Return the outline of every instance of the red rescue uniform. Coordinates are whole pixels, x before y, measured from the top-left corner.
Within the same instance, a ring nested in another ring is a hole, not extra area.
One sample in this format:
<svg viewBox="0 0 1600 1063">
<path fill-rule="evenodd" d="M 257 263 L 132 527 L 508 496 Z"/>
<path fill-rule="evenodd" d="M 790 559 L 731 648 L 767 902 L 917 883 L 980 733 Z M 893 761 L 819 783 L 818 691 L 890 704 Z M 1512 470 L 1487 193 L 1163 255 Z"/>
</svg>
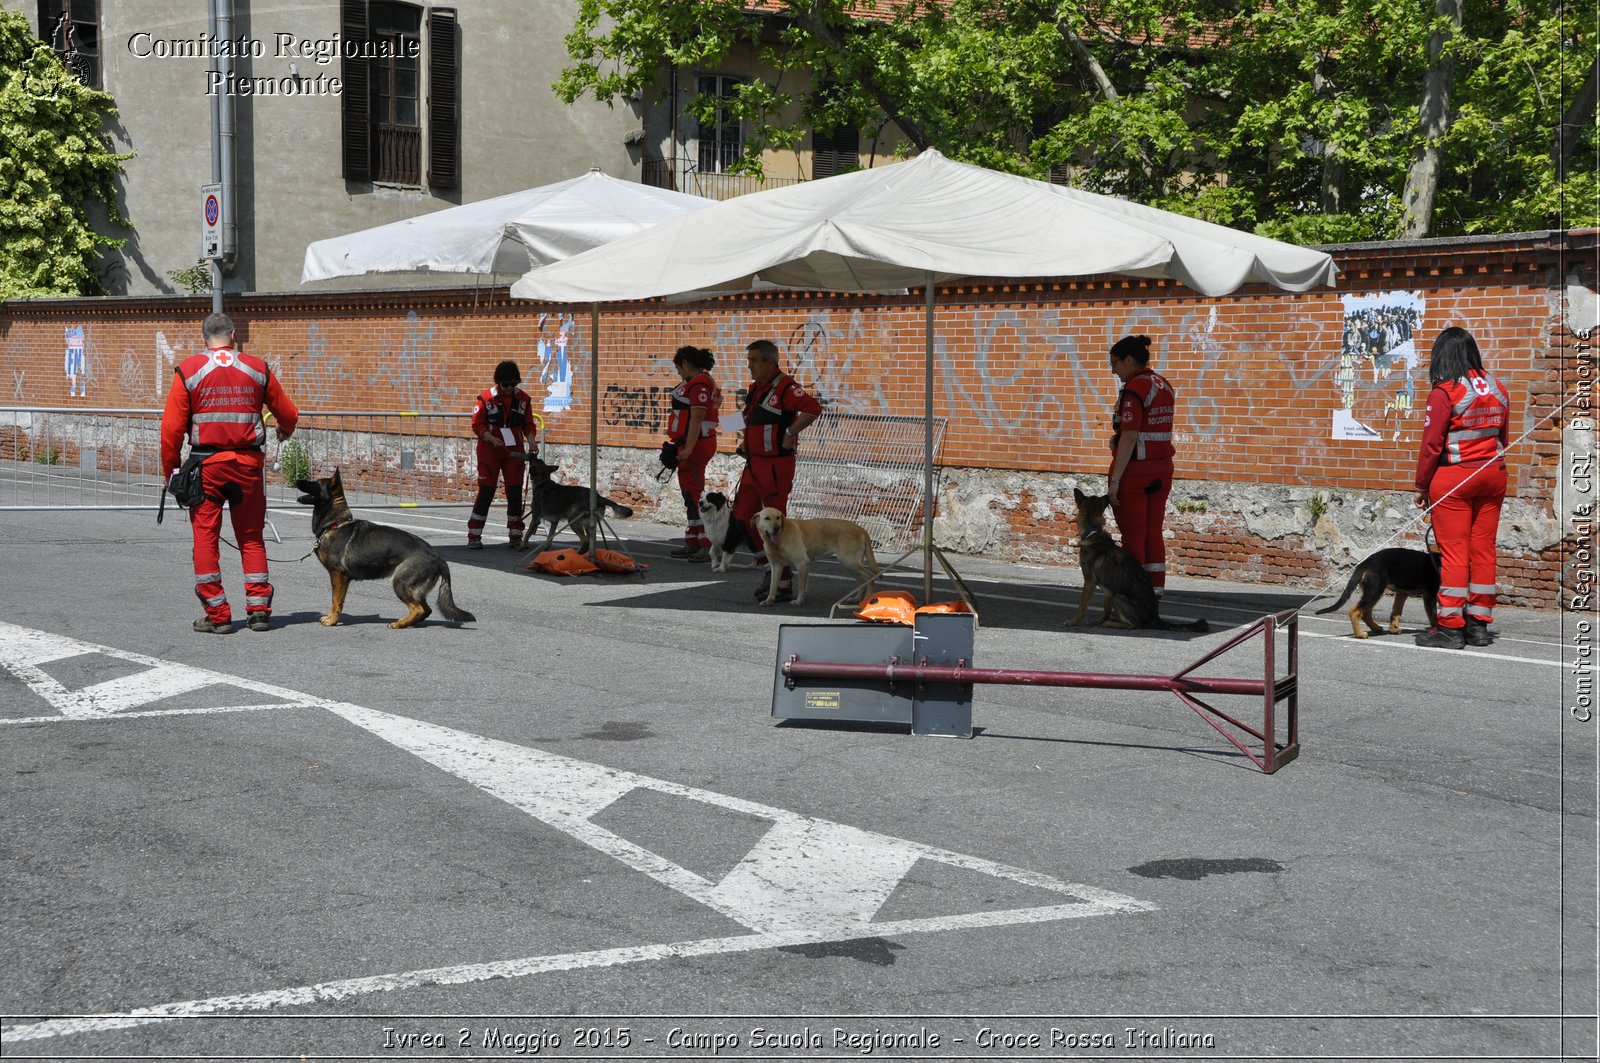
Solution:
<svg viewBox="0 0 1600 1063">
<path fill-rule="evenodd" d="M 1462 630 L 1468 615 L 1485 624 L 1491 623 L 1497 594 L 1495 549 L 1499 519 L 1507 487 L 1507 474 L 1503 456 L 1509 437 L 1510 406 L 1508 393 L 1496 379 L 1472 369 L 1466 377 L 1437 384 L 1430 392 L 1415 485 L 1429 500 L 1435 536 L 1441 551 L 1441 581 L 1437 609 L 1438 627 Z"/>
<path fill-rule="evenodd" d="M 1117 400 L 1111 447 L 1114 454 L 1124 433 L 1135 433 L 1136 443 L 1111 504 L 1123 545 L 1142 565 L 1157 596 L 1164 592 L 1165 575 L 1164 514 L 1173 479 L 1175 450 L 1172 439 L 1175 410 L 1175 391 L 1164 377 L 1145 367 L 1125 382 Z"/>
<path fill-rule="evenodd" d="M 468 524 L 468 544 L 479 543 L 499 483 L 503 480 L 507 504 L 507 531 L 512 542 L 520 542 L 524 527 L 523 485 L 527 463 L 507 452 L 536 453 L 538 430 L 533 418 L 532 398 L 520 388 L 513 388 L 509 396 L 502 396 L 496 386 L 481 392 L 472 411 L 471 426 L 478 443 L 476 448 L 478 489 Z M 499 440 L 503 447 L 485 440 L 486 435 Z"/>
<path fill-rule="evenodd" d="M 687 515 L 685 544 L 691 550 L 710 546 L 699 510 L 700 500 L 705 488 L 706 470 L 716 452 L 721 391 L 709 373 L 702 372 L 678 384 L 669 394 L 670 407 L 667 430 L 670 441 L 683 447 L 683 455 L 678 461 L 676 472 Z M 686 439 L 692 415 L 697 408 L 703 412 L 696 439 Z"/>
<path fill-rule="evenodd" d="M 273 595 L 264 538 L 266 504 L 264 480 L 266 429 L 262 413 L 263 405 L 271 412 L 282 435 L 291 435 L 299 413 L 263 360 L 225 345 L 191 356 L 178 365 L 166 401 L 161 428 L 161 466 L 170 474 L 180 467 L 185 435 L 192 447 L 215 451 L 200 466 L 205 500 L 191 511 L 195 592 L 211 622 L 230 624 L 233 616 L 221 581 L 219 543 L 222 507 L 225 500 L 243 561 L 246 614 L 270 615 Z"/>
<path fill-rule="evenodd" d="M 795 474 L 795 451 L 783 447 L 783 439 L 798 414 L 821 415 L 822 407 L 818 400 L 807 392 L 790 376 L 781 372 L 765 386 L 752 384 L 744 407 L 745 437 L 748 462 L 739 482 L 732 517 L 749 525 L 751 543 L 760 544 L 761 539 L 751 520 L 762 508 L 771 507 L 785 513 Z M 766 556 L 761 552 L 756 560 L 763 564 Z"/>
</svg>

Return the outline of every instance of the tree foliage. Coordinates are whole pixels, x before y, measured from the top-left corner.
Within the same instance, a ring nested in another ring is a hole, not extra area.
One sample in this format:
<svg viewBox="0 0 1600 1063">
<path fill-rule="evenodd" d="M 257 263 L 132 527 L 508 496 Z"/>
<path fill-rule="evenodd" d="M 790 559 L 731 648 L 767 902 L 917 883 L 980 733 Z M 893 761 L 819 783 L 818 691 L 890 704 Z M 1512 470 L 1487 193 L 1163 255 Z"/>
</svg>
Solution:
<svg viewBox="0 0 1600 1063">
<path fill-rule="evenodd" d="M 22 14 L 0 9 L 0 298 L 95 294 L 102 290 L 94 267 L 103 249 L 120 247 L 126 242 L 97 230 L 90 216 L 92 203 L 100 204 L 109 225 L 128 226 L 118 208 L 117 178 L 128 155 L 113 152 L 102 130 L 102 120 L 115 111 L 111 97 L 78 82 L 48 45 L 35 38 Z"/>
<path fill-rule="evenodd" d="M 1558 130 L 1564 110 L 1590 76 L 1596 48 L 1593 20 L 1557 0 L 1461 0 L 1462 26 L 1444 25 L 1432 0 L 780 0 L 775 15 L 754 15 L 747 0 L 580 0 L 578 19 L 566 42 L 571 61 L 555 88 L 569 102 L 585 94 L 604 100 L 660 88 L 669 69 L 734 72 L 724 64 L 752 59 L 772 75 L 743 84 L 732 105 L 747 129 L 744 169 L 759 170 L 763 152 L 795 147 L 808 129 L 861 128 L 876 152 L 936 146 L 954 158 L 1034 176 L 1065 172 L 1079 186 L 1299 242 L 1396 238 L 1401 234 L 1407 171 L 1430 144 L 1439 163 L 1431 236 L 1596 225 L 1600 164 L 1591 103 L 1564 157 Z M 1426 137 L 1421 112 L 1435 36 L 1434 70 L 1448 66 L 1449 121 Z M 695 98 L 689 113 L 709 118 L 712 101 Z"/>
</svg>

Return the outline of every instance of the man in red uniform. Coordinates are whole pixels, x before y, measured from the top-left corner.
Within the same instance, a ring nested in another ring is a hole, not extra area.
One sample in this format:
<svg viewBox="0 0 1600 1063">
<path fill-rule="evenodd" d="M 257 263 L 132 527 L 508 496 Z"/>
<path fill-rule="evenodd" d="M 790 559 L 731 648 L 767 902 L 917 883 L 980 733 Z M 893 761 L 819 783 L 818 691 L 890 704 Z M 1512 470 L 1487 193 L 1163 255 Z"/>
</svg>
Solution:
<svg viewBox="0 0 1600 1063">
<path fill-rule="evenodd" d="M 263 360 L 235 348 L 234 324 L 226 314 L 211 314 L 201 326 L 208 349 L 178 364 L 163 413 L 160 442 L 162 466 L 175 476 L 182 461 L 182 445 L 186 433 L 193 450 L 207 454 L 200 467 L 204 500 L 190 512 L 196 592 L 206 613 L 192 625 L 200 633 L 227 633 L 232 631 L 232 614 L 221 579 L 218 545 L 223 501 L 227 503 L 242 559 L 247 623 L 252 631 L 269 631 L 273 594 L 263 533 L 265 521 L 264 452 L 266 429 L 261 410 L 264 405 L 272 413 L 277 440 L 289 438 L 296 426 L 299 413 Z"/>
<path fill-rule="evenodd" d="M 670 550 L 671 555 L 695 562 L 710 561 L 709 542 L 699 508 L 705 485 L 706 468 L 717 450 L 717 429 L 722 392 L 709 372 L 715 365 L 714 352 L 692 346 L 682 346 L 674 354 L 674 366 L 682 380 L 670 393 L 670 409 L 667 431 L 670 441 L 676 445 L 676 472 L 687 516 L 684 546 Z"/>
<path fill-rule="evenodd" d="M 1441 586 L 1438 594 L 1436 627 L 1414 637 L 1418 645 L 1439 648 L 1488 645 L 1496 595 L 1496 541 L 1500 513 L 1507 487 L 1507 472 L 1503 456 L 1509 436 L 1509 397 L 1504 387 L 1485 371 L 1476 342 L 1468 331 L 1454 327 L 1445 329 L 1435 340 L 1430 354 L 1429 377 L 1431 385 L 1415 482 L 1419 508 L 1432 504 L 1432 525 L 1441 553 Z"/>
<path fill-rule="evenodd" d="M 757 544 L 756 566 L 765 572 L 769 564 L 752 520 L 762 508 L 771 507 L 785 513 L 795 474 L 795 448 L 799 432 L 809 426 L 823 412 L 819 401 L 779 368 L 779 348 L 769 340 L 758 340 L 747 345 L 748 366 L 753 379 L 744 408 L 744 439 L 738 450 L 748 459 L 739 483 L 732 517 L 749 525 L 750 541 Z M 779 600 L 787 600 L 792 596 L 791 573 L 787 567 L 780 573 Z M 765 576 L 756 589 L 756 598 L 765 598 L 769 585 Z"/>
<path fill-rule="evenodd" d="M 1110 350 L 1110 367 L 1122 383 L 1114 417 L 1113 460 L 1108 476 L 1108 491 L 1123 545 L 1142 565 L 1158 598 L 1164 593 L 1165 571 L 1164 519 L 1166 503 L 1172 488 L 1175 450 L 1172 441 L 1176 393 L 1168 381 L 1148 367 L 1151 340 L 1144 336 L 1128 336 L 1117 342 Z"/>
<path fill-rule="evenodd" d="M 510 452 L 535 453 L 538 433 L 533 414 L 531 397 L 518 387 L 522 378 L 516 361 L 506 360 L 498 364 L 494 372 L 495 386 L 480 393 L 472 413 L 471 426 L 477 439 L 478 489 L 468 524 L 468 548 L 482 549 L 481 535 L 499 483 L 503 478 L 507 503 L 507 528 L 510 548 L 523 548 L 524 512 L 522 494 L 526 463 L 523 459 L 511 456 Z"/>
</svg>

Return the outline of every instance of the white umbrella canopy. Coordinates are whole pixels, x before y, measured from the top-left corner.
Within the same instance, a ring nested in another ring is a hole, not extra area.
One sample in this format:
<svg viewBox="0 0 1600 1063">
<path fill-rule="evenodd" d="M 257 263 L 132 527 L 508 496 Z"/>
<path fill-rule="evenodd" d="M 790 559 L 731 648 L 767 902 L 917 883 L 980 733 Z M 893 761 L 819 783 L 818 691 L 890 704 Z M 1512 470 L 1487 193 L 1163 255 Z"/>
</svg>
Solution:
<svg viewBox="0 0 1600 1063">
<path fill-rule="evenodd" d="M 1124 201 L 952 161 L 932 149 L 907 162 L 739 197 L 539 270 L 512 284 L 512 296 L 560 302 L 593 302 L 765 287 L 849 291 L 882 291 L 970 277 L 1049 277 L 1115 274 L 1171 278 L 1207 295 L 1223 295 L 1251 282 L 1298 292 L 1332 282 L 1337 274 L 1330 255 Z"/>
<path fill-rule="evenodd" d="M 713 200 L 624 181 L 593 170 L 579 177 L 319 241 L 307 246 L 301 283 L 366 274 L 432 272 L 518 275 L 713 204 Z"/>
<path fill-rule="evenodd" d="M 738 197 L 530 272 L 511 285 L 512 296 L 552 302 L 600 302 L 772 288 L 866 292 L 922 287 L 925 294 L 924 597 L 932 596 L 933 451 L 934 288 L 940 282 L 967 277 L 1059 277 L 1116 274 L 1172 279 L 1211 297 L 1254 282 L 1296 292 L 1334 283 L 1338 272 L 1330 255 L 1145 206 L 949 160 L 932 148 L 911 161 Z"/>
</svg>

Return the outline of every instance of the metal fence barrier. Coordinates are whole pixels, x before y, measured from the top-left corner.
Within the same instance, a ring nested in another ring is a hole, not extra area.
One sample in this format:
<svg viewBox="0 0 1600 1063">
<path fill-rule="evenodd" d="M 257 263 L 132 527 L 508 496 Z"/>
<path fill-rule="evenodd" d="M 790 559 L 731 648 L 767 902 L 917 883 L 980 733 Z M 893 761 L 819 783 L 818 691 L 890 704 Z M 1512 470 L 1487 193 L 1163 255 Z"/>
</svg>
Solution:
<svg viewBox="0 0 1600 1063">
<path fill-rule="evenodd" d="M 795 482 L 787 511 L 801 518 L 830 517 L 848 519 L 864 526 L 878 546 L 900 549 L 919 543 L 923 511 L 925 451 L 925 422 L 921 416 L 839 413 L 828 411 L 799 437 Z M 936 479 L 946 426 L 944 418 L 936 418 L 931 425 Z"/>
<path fill-rule="evenodd" d="M 297 494 L 292 482 L 296 477 L 326 475 L 339 467 L 347 483 L 359 486 L 359 504 L 373 508 L 448 508 L 470 504 L 475 488 L 475 448 L 467 414 L 396 411 L 303 411 L 294 437 L 280 444 L 268 432 L 266 481 L 268 502 L 275 505 L 294 504 Z M 159 467 L 160 409 L 0 407 L 0 510 L 155 510 L 166 475 Z"/>
</svg>

